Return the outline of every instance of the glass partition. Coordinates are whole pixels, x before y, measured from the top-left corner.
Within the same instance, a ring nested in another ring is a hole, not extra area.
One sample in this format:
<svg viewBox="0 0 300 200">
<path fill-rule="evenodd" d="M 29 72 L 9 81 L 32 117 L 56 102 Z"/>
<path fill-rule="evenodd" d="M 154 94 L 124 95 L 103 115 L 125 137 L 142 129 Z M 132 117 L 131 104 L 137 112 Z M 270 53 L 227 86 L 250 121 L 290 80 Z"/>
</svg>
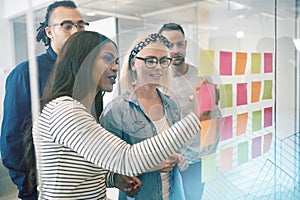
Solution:
<svg viewBox="0 0 300 200">
<path fill-rule="evenodd" d="M 300 199 L 300 168 L 299 101 L 299 57 L 300 41 L 298 5 L 298 1 L 290 0 L 189 0 L 166 1 L 154 1 L 155 6 L 151 6 L 149 1 L 126 1 L 128 9 L 136 8 L 138 14 L 122 15 L 126 10 L 113 10 L 105 28 L 111 29 L 117 35 L 113 37 L 119 46 L 121 64 L 133 40 L 141 36 L 157 32 L 163 24 L 171 22 L 180 24 L 184 29 L 187 42 L 187 49 L 186 62 L 196 67 L 199 76 L 210 77 L 213 82 L 218 85 L 220 96 L 219 106 L 221 113 L 220 139 L 215 152 L 203 155 L 201 170 L 202 177 L 200 181 L 206 183 L 202 199 L 214 200 L 223 199 Z M 25 57 L 26 50 L 24 41 L 20 41 L 20 29 L 24 30 L 24 23 L 12 20 L 14 25 L 15 47 L 15 56 L 18 62 Z M 200 144 L 205 147 L 205 142 L 211 134 L 212 119 L 205 123 L 208 128 L 203 128 Z M 92 25 L 91 30 L 102 31 L 101 25 L 97 21 L 105 17 L 101 16 L 88 18 L 98 27 Z M 78 1 L 81 10 L 87 18 L 86 10 L 90 2 Z M 119 94 L 119 89 L 115 88 L 115 95 L 109 98 L 106 103 Z M 114 0 L 113 5 L 118 5 L 122 1 Z M 142 6 L 148 10 L 142 12 Z M 101 8 L 94 8 L 100 13 Z M 102 11 L 107 14 L 107 10 Z"/>
</svg>

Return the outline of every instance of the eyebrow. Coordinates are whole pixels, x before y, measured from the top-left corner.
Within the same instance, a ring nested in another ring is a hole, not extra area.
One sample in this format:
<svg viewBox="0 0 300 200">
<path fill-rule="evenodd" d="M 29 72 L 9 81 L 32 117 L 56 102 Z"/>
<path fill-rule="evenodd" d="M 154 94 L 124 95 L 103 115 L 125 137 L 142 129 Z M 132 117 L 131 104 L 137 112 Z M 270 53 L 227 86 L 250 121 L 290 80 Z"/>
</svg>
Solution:
<svg viewBox="0 0 300 200">
<path fill-rule="evenodd" d="M 73 23 L 74 25 L 74 22 L 70 20 L 64 20 L 60 23 Z M 78 19 L 77 24 L 82 22 L 86 22 L 83 20 L 79 20 Z"/>
</svg>

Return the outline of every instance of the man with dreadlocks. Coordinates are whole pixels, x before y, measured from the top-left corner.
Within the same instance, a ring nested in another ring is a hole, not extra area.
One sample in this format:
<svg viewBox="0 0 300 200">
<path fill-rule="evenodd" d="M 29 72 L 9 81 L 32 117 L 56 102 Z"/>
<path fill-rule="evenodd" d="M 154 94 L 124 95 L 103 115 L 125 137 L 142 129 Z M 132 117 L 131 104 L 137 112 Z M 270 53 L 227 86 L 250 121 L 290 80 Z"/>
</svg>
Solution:
<svg viewBox="0 0 300 200">
<path fill-rule="evenodd" d="M 4 102 L 4 109 L 1 133 L 1 155 L 4 166 L 8 169 L 11 179 L 18 188 L 18 197 L 22 199 L 37 199 L 37 191 L 35 186 L 33 190 L 28 189 L 28 178 L 30 170 L 23 162 L 21 162 L 24 155 L 23 145 L 24 133 L 27 126 L 31 118 L 31 105 L 28 61 L 25 61 L 14 68 L 7 78 L 6 83 L 6 92 Z M 39 94 L 42 95 L 43 89 L 61 48 L 70 35 L 78 31 L 85 30 L 85 26 L 89 24 L 84 21 L 74 2 L 70 1 L 57 1 L 48 6 L 44 22 L 40 24 L 36 39 L 38 42 L 43 41 L 48 48 L 46 53 L 37 56 L 39 89 Z"/>
</svg>

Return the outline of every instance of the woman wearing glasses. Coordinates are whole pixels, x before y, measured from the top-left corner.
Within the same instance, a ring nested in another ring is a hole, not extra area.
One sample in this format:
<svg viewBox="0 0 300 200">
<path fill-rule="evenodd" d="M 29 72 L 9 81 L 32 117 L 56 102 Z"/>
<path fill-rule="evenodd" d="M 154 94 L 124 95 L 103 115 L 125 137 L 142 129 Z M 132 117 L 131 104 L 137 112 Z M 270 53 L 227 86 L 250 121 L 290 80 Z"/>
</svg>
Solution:
<svg viewBox="0 0 300 200">
<path fill-rule="evenodd" d="M 171 63 L 171 59 L 167 50 L 172 46 L 167 39 L 161 35 L 155 33 L 137 40 L 133 44 L 127 59 L 125 59 L 125 65 L 121 68 L 120 82 L 122 94 L 111 102 L 106 108 L 100 117 L 100 124 L 105 128 L 130 144 L 134 144 L 156 135 L 160 135 L 164 131 L 180 120 L 180 112 L 174 101 L 172 100 L 162 92 L 166 89 L 169 75 L 169 67 Z M 177 165 L 184 168 L 186 163 L 184 158 L 178 154 L 174 154 L 161 163 L 147 172 L 137 177 L 143 182 L 141 190 L 134 198 L 140 200 L 149 199 L 153 200 L 184 199 L 180 176 Z M 159 150 L 164 147 L 159 143 L 152 147 L 154 152 Z M 119 192 L 119 199 L 124 200 L 127 198 L 124 192 Z M 132 166 L 139 166 L 144 164 L 133 161 Z M 142 148 L 140 153 L 145 153 Z"/>
</svg>

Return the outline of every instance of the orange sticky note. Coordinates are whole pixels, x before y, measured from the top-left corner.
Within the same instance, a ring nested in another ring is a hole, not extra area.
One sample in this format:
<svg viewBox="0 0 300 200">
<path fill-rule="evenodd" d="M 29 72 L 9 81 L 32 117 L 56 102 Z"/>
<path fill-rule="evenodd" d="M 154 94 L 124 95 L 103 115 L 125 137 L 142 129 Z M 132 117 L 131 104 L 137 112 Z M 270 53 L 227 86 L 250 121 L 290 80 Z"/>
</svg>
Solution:
<svg viewBox="0 0 300 200">
<path fill-rule="evenodd" d="M 248 113 L 241 113 L 243 114 L 238 114 L 237 117 L 236 135 L 237 136 L 244 134 L 246 131 L 247 124 L 248 120 Z"/>
<path fill-rule="evenodd" d="M 219 119 L 213 119 L 211 120 L 206 120 L 201 122 L 201 129 L 200 146 L 202 147 L 206 147 L 210 145 L 215 143 L 216 142 L 217 124 L 217 120 Z"/>
<path fill-rule="evenodd" d="M 260 97 L 261 86 L 261 82 L 259 81 L 255 82 L 252 82 L 251 87 L 252 85 L 251 90 L 251 101 L 252 103 L 257 102 L 259 101 Z"/>
<path fill-rule="evenodd" d="M 237 52 L 236 55 L 235 71 L 235 75 L 244 75 L 245 73 L 246 64 L 247 60 L 247 53 L 239 52 Z"/>
</svg>

